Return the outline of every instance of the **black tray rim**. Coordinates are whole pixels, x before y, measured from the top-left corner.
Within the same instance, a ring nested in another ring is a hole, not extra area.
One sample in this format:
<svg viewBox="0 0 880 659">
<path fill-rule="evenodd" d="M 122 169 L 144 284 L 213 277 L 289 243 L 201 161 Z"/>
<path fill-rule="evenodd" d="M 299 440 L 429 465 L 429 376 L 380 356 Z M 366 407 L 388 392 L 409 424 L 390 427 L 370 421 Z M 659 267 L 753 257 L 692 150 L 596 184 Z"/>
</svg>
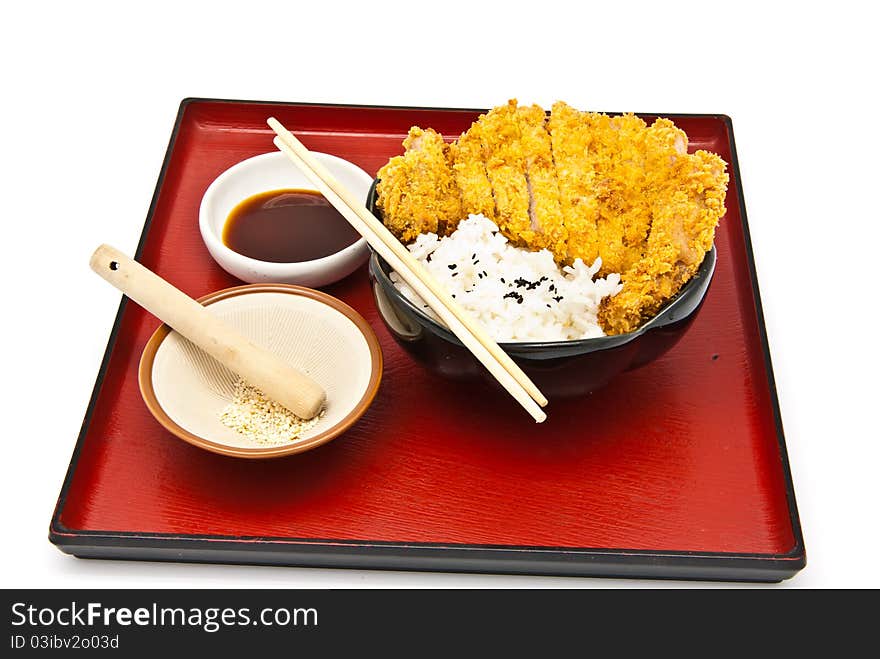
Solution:
<svg viewBox="0 0 880 659">
<path fill-rule="evenodd" d="M 192 535 L 71 529 L 64 526 L 60 519 L 116 341 L 128 299 L 122 296 L 95 383 L 50 523 L 49 540 L 63 552 L 85 558 L 400 570 L 665 579 L 777 582 L 791 577 L 806 566 L 806 554 L 785 439 L 753 253 L 731 116 L 711 113 L 635 113 L 639 116 L 710 118 L 723 121 L 729 139 L 747 261 L 773 413 L 794 545 L 789 552 L 777 554 L 612 548 L 585 548 L 372 541 L 252 536 Z M 357 109 L 468 112 L 481 113 L 486 109 L 246 100 L 188 96 L 181 101 L 134 258 L 141 257 L 186 111 L 190 105 L 204 103 Z"/>
</svg>

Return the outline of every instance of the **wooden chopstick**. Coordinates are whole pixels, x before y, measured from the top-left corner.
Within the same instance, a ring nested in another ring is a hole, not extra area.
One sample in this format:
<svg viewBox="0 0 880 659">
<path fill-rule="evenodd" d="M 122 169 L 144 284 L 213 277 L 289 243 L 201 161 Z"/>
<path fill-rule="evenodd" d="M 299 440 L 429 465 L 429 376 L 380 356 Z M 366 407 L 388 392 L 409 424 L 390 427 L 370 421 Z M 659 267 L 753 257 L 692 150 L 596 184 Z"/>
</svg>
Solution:
<svg viewBox="0 0 880 659">
<path fill-rule="evenodd" d="M 306 147 L 274 118 L 269 118 L 268 123 L 276 133 L 275 145 L 293 161 L 330 202 L 389 264 L 425 301 L 508 392 L 539 422 L 546 420 L 546 415 L 537 404 L 546 405 L 547 400 L 540 391 L 504 351 L 488 335 L 485 330 L 464 311 L 409 252 L 365 206 L 363 200 L 357 199 L 318 161 L 311 154 Z"/>
<path fill-rule="evenodd" d="M 357 199 L 318 161 L 313 157 L 307 148 L 275 118 L 269 118 L 268 123 L 285 144 L 332 188 L 352 210 L 354 210 L 375 235 L 384 243 L 423 281 L 429 286 L 434 294 L 477 338 L 539 405 L 544 406 L 549 402 L 537 387 L 511 358 L 498 345 L 486 332 L 436 281 L 384 225 L 365 208 L 364 200 Z"/>
<path fill-rule="evenodd" d="M 526 410 L 539 423 L 546 419 L 546 415 L 513 376 L 502 366 L 479 340 L 441 301 L 411 267 L 374 234 L 358 213 L 353 210 L 327 183 L 319 174 L 310 168 L 308 163 L 299 157 L 279 136 L 274 141 L 277 147 L 299 166 L 307 177 L 352 225 L 389 264 L 431 307 L 459 339 L 479 360 L 496 379 Z"/>
<path fill-rule="evenodd" d="M 306 147 L 276 119 L 273 117 L 268 119 L 268 124 L 291 150 L 315 172 L 324 179 L 333 190 L 350 208 L 356 212 L 376 237 L 384 243 L 421 279 L 429 286 L 436 297 L 459 318 L 468 330 L 478 338 L 494 357 L 520 384 L 539 405 L 543 406 L 547 405 L 547 399 L 520 368 L 497 344 L 486 332 L 436 281 L 383 224 L 365 208 L 364 201 L 353 197 L 349 191 L 318 161 L 314 158 Z"/>
</svg>

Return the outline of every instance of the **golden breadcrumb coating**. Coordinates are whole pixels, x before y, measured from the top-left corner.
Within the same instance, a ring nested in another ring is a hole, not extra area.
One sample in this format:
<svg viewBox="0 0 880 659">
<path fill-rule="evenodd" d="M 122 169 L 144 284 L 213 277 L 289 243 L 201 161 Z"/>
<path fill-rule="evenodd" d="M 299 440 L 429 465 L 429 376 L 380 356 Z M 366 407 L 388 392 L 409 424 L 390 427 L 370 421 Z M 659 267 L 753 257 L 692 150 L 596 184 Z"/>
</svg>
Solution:
<svg viewBox="0 0 880 659">
<path fill-rule="evenodd" d="M 404 143 L 405 153 L 390 160 L 379 172 L 378 203 L 385 225 L 405 244 L 424 231 L 448 235 L 466 215 L 481 213 L 494 221 L 513 244 L 531 249 L 548 248 L 561 264 L 580 258 L 589 265 L 601 257 L 600 275 L 620 273 L 624 287 L 618 295 L 603 300 L 598 317 L 607 335 L 632 331 L 649 319 L 692 277 L 712 244 L 717 223 L 723 215 L 728 178 L 722 158 L 704 151 L 687 154 L 688 136 L 668 119 L 657 119 L 650 127 L 632 113 L 613 117 L 577 110 L 560 101 L 554 104 L 549 119 L 538 105 L 519 108 L 515 99 L 484 114 L 453 144 L 447 146 L 438 133 L 413 127 Z"/>
<path fill-rule="evenodd" d="M 528 207 L 530 226 L 535 232 L 534 240 L 528 247 L 532 249 L 548 249 L 555 254 L 565 254 L 568 240 L 563 218 L 558 181 L 552 153 L 550 137 L 546 128 L 546 114 L 540 106 L 518 107 L 517 116 L 520 132 L 521 147 L 526 167 L 526 178 L 530 202 Z"/>
<path fill-rule="evenodd" d="M 440 134 L 430 129 L 423 130 L 413 126 L 403 143 L 405 153 L 390 160 L 378 173 L 380 182 L 377 187 L 378 201 L 388 228 L 403 242 L 410 242 L 422 232 L 446 233 L 447 225 L 454 228 L 462 217 L 462 211 L 460 195 L 448 158 L 448 148 Z"/>
<path fill-rule="evenodd" d="M 581 112 L 560 101 L 553 105 L 548 124 L 560 195 L 564 226 L 567 236 L 566 252 L 556 254 L 561 260 L 570 261 L 580 257 L 586 264 L 592 264 L 599 255 L 597 220 L 599 211 L 595 193 L 593 164 L 591 160 L 592 116 Z"/>
<path fill-rule="evenodd" d="M 480 133 L 483 149 L 482 153 L 495 200 L 496 215 L 495 222 L 504 235 L 515 245 L 526 246 L 534 244 L 535 234 L 529 216 L 530 197 L 525 172 L 525 163 L 522 152 L 519 127 L 516 120 L 517 104 L 515 100 L 510 100 L 507 105 L 498 107 L 479 117 Z"/>
<path fill-rule="evenodd" d="M 409 180 L 408 167 L 405 155 L 392 157 L 378 172 L 377 176 L 379 180 L 376 190 L 377 194 L 377 206 L 381 210 L 383 221 L 389 230 L 405 244 L 415 238 L 423 227 L 419 224 L 414 223 L 410 206 L 408 199 L 407 188 Z M 433 222 L 424 222 L 424 228 L 428 231 L 436 231 L 437 222 L 435 217 Z"/>
<path fill-rule="evenodd" d="M 644 180 L 644 136 L 646 125 L 642 120 L 631 114 L 611 118 L 606 115 L 594 115 L 592 160 L 595 172 L 594 176 L 599 212 L 597 223 L 600 255 L 602 259 L 601 274 L 627 271 L 642 255 L 650 218 L 650 211 L 643 194 Z"/>
<path fill-rule="evenodd" d="M 715 154 L 700 150 L 692 155 L 680 154 L 663 167 L 664 173 L 655 172 L 651 194 L 652 222 L 644 256 L 631 268 L 622 274 L 623 289 L 616 296 L 604 298 L 600 306 L 599 320 L 607 334 L 620 334 L 632 331 L 656 314 L 665 303 L 693 276 L 713 242 L 715 227 L 725 212 L 725 198 L 728 179 L 724 161 Z"/>
<path fill-rule="evenodd" d="M 496 216 L 495 203 L 491 186 L 482 157 L 481 126 L 480 122 L 475 122 L 469 131 L 463 133 L 457 141 L 449 145 L 453 171 L 461 196 L 463 217 L 472 214 L 481 214 L 494 221 Z"/>
</svg>

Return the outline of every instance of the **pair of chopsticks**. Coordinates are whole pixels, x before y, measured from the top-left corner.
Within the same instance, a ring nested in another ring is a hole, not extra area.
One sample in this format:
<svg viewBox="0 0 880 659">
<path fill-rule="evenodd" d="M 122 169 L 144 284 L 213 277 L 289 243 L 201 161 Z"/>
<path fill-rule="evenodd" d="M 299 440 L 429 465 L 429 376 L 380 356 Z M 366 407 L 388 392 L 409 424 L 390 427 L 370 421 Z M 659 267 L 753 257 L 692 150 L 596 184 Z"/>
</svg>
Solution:
<svg viewBox="0 0 880 659">
<path fill-rule="evenodd" d="M 290 158 L 327 199 L 421 298 L 430 306 L 458 338 L 539 424 L 546 419 L 546 413 L 540 408 L 549 402 L 536 386 L 475 320 L 452 298 L 434 278 L 366 207 L 363 200 L 355 198 L 309 151 L 304 145 L 275 118 L 271 117 L 266 121 L 276 134 L 274 144 Z"/>
</svg>

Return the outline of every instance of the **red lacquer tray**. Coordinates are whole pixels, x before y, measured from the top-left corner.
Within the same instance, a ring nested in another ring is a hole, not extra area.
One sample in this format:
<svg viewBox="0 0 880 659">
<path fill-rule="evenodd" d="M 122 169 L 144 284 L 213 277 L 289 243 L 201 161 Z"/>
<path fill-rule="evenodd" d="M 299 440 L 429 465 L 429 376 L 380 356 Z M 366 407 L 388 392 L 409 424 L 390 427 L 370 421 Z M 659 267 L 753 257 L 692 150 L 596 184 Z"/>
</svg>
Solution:
<svg viewBox="0 0 880 659">
<path fill-rule="evenodd" d="M 480 385 L 454 384 L 425 372 L 398 347 L 376 315 L 365 269 L 326 290 L 363 313 L 380 338 L 386 365 L 381 389 L 367 414 L 341 438 L 312 452 L 272 461 L 238 460 L 202 451 L 171 436 L 151 417 L 139 394 L 136 370 L 143 347 L 159 321 L 123 299 L 51 525 L 50 539 L 64 551 L 82 557 L 554 574 L 777 581 L 802 569 L 805 558 L 764 329 L 729 117 L 714 115 L 668 115 L 690 135 L 692 147 L 717 151 L 732 167 L 727 213 L 717 232 L 718 262 L 714 280 L 699 316 L 679 344 L 658 361 L 623 375 L 588 398 L 550 402 L 548 422 L 536 426 L 506 394 Z M 138 251 L 138 259 L 193 297 L 241 283 L 217 267 L 202 243 L 197 226 L 199 201 L 210 182 L 231 164 L 274 148 L 265 119 L 274 114 L 312 149 L 337 154 L 373 173 L 397 152 L 410 125 L 430 126 L 449 136 L 464 131 L 479 112 L 468 110 L 338 106 L 188 99 L 182 103 Z"/>
</svg>

